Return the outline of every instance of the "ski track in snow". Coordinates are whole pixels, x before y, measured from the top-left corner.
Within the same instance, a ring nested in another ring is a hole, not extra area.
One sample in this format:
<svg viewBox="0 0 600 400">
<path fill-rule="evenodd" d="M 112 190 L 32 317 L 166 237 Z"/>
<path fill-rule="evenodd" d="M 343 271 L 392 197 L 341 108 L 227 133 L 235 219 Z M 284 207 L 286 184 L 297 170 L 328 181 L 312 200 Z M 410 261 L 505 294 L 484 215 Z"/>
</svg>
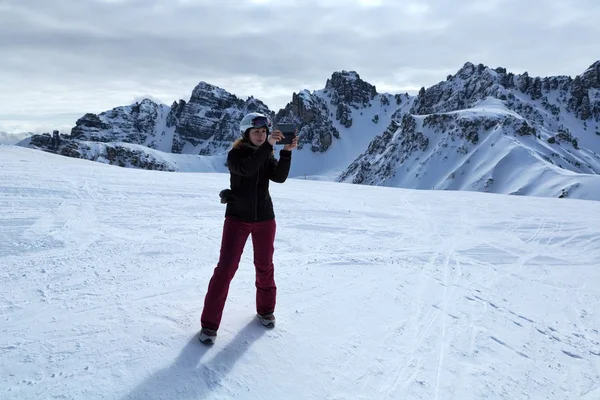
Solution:
<svg viewBox="0 0 600 400">
<path fill-rule="evenodd" d="M 232 283 L 217 343 L 211 347 L 200 346 L 196 336 L 206 287 L 218 256 L 224 209 L 216 194 L 229 183 L 226 174 L 179 174 L 126 169 L 60 157 L 26 149 L 0 146 L 0 350 L 0 399 L 225 399 L 586 399 L 597 398 L 600 388 L 600 210 L 598 202 L 519 197 L 463 192 L 415 191 L 291 179 L 283 185 L 272 184 L 278 228 L 275 259 L 278 289 L 277 328 L 264 330 L 254 318 L 254 281 L 251 240 L 247 243 L 240 267 Z"/>
</svg>

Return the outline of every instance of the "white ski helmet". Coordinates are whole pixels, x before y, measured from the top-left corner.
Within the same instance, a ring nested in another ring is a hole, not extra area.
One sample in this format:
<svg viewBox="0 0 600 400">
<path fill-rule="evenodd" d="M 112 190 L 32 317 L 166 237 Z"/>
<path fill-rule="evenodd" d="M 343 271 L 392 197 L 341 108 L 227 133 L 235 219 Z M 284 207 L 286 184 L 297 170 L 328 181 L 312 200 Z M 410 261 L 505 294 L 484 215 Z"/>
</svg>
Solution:
<svg viewBox="0 0 600 400">
<path fill-rule="evenodd" d="M 265 127 L 269 130 L 271 126 L 271 121 L 263 114 L 254 112 L 248 114 L 244 116 L 240 123 L 240 132 L 243 137 L 246 131 L 251 128 L 256 128 Z"/>
</svg>

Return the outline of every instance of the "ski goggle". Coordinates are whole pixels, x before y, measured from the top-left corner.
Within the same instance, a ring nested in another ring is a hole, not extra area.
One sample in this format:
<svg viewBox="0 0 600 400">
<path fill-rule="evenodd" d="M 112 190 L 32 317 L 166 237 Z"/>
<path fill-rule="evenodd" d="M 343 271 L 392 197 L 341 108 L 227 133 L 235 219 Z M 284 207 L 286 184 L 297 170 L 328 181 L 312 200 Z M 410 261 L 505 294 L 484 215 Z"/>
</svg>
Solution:
<svg viewBox="0 0 600 400">
<path fill-rule="evenodd" d="M 254 128 L 265 127 L 270 127 L 271 125 L 269 120 L 265 117 L 260 116 L 252 119 L 251 124 Z"/>
</svg>

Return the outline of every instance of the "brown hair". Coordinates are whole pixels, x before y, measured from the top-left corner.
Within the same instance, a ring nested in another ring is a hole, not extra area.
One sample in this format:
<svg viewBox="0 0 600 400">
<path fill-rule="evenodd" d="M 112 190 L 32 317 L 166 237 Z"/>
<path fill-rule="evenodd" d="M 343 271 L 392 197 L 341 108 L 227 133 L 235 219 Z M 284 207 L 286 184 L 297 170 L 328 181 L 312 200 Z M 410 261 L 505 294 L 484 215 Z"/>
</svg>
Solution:
<svg viewBox="0 0 600 400">
<path fill-rule="evenodd" d="M 235 140 L 232 146 L 233 148 L 237 148 L 243 144 L 245 141 L 245 143 L 249 143 L 249 141 L 245 138 L 239 138 Z"/>
<path fill-rule="evenodd" d="M 234 149 L 238 148 L 244 145 L 251 145 L 251 143 L 246 134 L 244 137 L 236 139 L 233 144 L 232 147 Z M 274 148 L 271 154 L 274 155 Z"/>
</svg>

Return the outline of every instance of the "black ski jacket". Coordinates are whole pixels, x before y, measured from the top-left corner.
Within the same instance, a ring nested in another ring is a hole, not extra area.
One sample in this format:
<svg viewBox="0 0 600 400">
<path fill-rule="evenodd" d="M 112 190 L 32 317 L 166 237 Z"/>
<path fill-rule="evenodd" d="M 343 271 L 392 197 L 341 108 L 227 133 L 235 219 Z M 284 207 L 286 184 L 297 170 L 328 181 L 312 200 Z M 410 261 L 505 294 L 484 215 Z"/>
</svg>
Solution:
<svg viewBox="0 0 600 400">
<path fill-rule="evenodd" d="M 228 152 L 227 163 L 230 173 L 231 192 L 227 202 L 226 217 L 233 217 L 252 222 L 270 220 L 275 218 L 272 201 L 269 191 L 269 180 L 282 184 L 287 179 L 291 163 L 291 151 L 281 150 L 279 161 L 274 158 L 272 145 L 266 141 L 259 147 L 255 147 L 246 142 L 242 142 Z"/>
</svg>

